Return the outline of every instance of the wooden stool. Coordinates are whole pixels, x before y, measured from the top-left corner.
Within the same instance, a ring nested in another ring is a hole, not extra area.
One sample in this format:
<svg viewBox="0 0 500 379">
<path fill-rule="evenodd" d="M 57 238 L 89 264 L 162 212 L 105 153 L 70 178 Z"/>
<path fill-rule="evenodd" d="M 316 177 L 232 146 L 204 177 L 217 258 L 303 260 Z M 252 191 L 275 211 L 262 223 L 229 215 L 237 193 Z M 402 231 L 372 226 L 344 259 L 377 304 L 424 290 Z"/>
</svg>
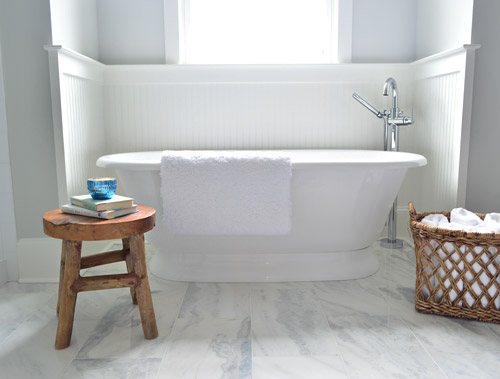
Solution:
<svg viewBox="0 0 500 379">
<path fill-rule="evenodd" d="M 43 217 L 44 232 L 49 236 L 63 240 L 62 245 L 58 301 L 57 306 L 58 324 L 55 345 L 55 349 L 63 349 L 70 345 L 77 294 L 81 291 L 88 291 L 126 287 L 130 287 L 131 296 L 134 304 L 138 304 L 145 338 L 150 339 L 156 338 L 158 334 L 146 266 L 145 256 L 144 233 L 154 228 L 155 224 L 155 210 L 149 207 L 138 205 L 138 212 L 125 216 L 109 220 L 105 220 L 70 214 L 63 213 L 58 209 L 45 213 Z M 81 257 L 82 241 L 112 240 L 113 239 L 122 239 L 123 249 L 89 256 Z M 87 277 L 80 277 L 81 269 L 112 263 L 125 260 L 128 273 Z"/>
</svg>

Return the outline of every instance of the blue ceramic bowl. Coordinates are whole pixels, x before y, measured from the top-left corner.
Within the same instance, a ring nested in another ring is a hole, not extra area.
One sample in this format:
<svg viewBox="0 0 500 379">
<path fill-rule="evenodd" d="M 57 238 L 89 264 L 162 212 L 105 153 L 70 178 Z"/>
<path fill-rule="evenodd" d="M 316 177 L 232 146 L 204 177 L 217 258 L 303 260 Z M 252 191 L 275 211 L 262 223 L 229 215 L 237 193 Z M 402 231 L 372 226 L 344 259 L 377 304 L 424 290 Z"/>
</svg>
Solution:
<svg viewBox="0 0 500 379">
<path fill-rule="evenodd" d="M 116 178 L 92 178 L 87 180 L 87 186 L 89 193 L 93 199 L 100 200 L 111 199 L 115 193 L 117 184 Z"/>
</svg>

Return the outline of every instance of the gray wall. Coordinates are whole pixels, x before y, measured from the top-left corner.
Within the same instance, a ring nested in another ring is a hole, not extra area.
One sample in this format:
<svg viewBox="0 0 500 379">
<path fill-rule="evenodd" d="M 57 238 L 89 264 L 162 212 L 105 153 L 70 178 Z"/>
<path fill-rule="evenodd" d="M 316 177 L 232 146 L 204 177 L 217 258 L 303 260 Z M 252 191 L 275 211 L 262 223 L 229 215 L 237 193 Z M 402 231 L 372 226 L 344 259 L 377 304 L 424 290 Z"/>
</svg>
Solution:
<svg viewBox="0 0 500 379">
<path fill-rule="evenodd" d="M 44 212 L 58 206 L 57 195 L 54 144 L 47 53 L 42 47 L 46 44 L 51 44 L 49 0 L 0 0 L 0 32 L 5 91 L 6 109 L 14 198 L 15 212 L 18 238 L 37 237 L 43 236 L 42 223 L 41 219 Z"/>
<path fill-rule="evenodd" d="M 474 0 L 417 0 L 416 39 L 416 58 L 418 59 L 470 43 L 471 39 L 471 33 L 473 6 Z M 476 2 L 491 3 L 495 3 L 496 1 L 480 0 Z"/>
<path fill-rule="evenodd" d="M 99 0 L 97 4 L 97 15 L 99 35 L 99 53 L 100 61 L 106 64 L 142 64 L 146 63 L 155 64 L 165 63 L 164 11 L 162 0 Z"/>
<path fill-rule="evenodd" d="M 353 21 L 352 62 L 361 63 L 408 62 L 467 44 L 471 42 L 471 35 L 473 4 L 474 0 L 353 0 Z"/>
<path fill-rule="evenodd" d="M 481 48 L 477 51 L 475 69 L 470 151 L 466 200 L 467 208 L 479 212 L 500 212 L 500 147 L 499 97 L 500 79 L 499 69 L 500 55 L 500 23 L 498 19 L 500 12 L 500 1 L 476 0 L 474 7 L 474 14 L 472 32 L 472 42 L 481 44 Z"/>
<path fill-rule="evenodd" d="M 165 63 L 165 49 L 163 0 L 50 0 L 53 44 L 60 45 L 107 64 L 157 64 Z"/>
<path fill-rule="evenodd" d="M 6 173 L 10 169 L 8 153 L 7 133 L 7 129 L 5 111 L 5 102 L 3 80 L 3 72 L 1 58 L 1 42 L 0 45 L 0 183 L 11 186 L 11 181 L 10 174 L 8 179 Z M 2 269 L 2 265 L 5 264 L 6 254 L 2 236 L 2 226 L 0 223 L 0 285 L 6 282 L 8 277 L 6 270 Z M 12 208 L 13 204 L 7 204 Z"/>
<path fill-rule="evenodd" d="M 52 35 L 53 45 L 61 45 L 94 59 L 99 59 L 98 33 L 96 4 L 96 0 L 50 0 Z"/>
<path fill-rule="evenodd" d="M 416 18 L 417 0 L 353 0 L 352 63 L 403 63 L 415 60 Z M 391 13 L 397 17 L 390 17 Z"/>
<path fill-rule="evenodd" d="M 12 194 L 12 186 L 9 153 L 7 125 L 6 117 L 3 72 L 1 57 L 2 55 L 0 42 L 0 184 L 0 208 L 2 211 L 0 214 L 0 285 L 9 280 L 13 280 L 17 279 L 17 266 L 16 241 L 17 243 L 14 208 Z"/>
</svg>

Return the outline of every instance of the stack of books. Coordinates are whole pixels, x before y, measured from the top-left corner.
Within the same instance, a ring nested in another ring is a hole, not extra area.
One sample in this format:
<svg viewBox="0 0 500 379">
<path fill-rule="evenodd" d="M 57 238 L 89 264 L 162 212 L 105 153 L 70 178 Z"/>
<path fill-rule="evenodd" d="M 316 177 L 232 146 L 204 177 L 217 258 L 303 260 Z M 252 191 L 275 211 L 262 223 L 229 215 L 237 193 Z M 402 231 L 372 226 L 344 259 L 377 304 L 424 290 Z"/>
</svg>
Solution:
<svg viewBox="0 0 500 379">
<path fill-rule="evenodd" d="M 118 195 L 114 195 L 111 199 L 101 200 L 95 200 L 89 195 L 80 195 L 71 197 L 71 204 L 68 204 L 61 206 L 61 212 L 105 219 L 110 219 L 137 212 L 137 205 L 133 203 L 133 198 Z"/>
</svg>

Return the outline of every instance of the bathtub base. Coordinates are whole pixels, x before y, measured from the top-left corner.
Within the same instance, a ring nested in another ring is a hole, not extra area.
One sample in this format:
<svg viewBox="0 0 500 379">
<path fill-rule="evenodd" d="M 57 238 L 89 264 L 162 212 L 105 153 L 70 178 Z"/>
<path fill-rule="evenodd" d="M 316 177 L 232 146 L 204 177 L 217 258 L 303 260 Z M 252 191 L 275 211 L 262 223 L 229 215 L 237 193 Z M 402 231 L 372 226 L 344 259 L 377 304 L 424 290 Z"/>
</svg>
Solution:
<svg viewBox="0 0 500 379">
<path fill-rule="evenodd" d="M 357 279 L 367 277 L 377 272 L 379 265 L 371 247 L 355 251 L 327 253 L 277 254 L 208 254 L 198 253 L 192 254 L 157 251 L 151 259 L 149 266 L 150 273 L 164 279 L 180 281 L 205 282 L 277 282 L 342 280 Z"/>
</svg>

